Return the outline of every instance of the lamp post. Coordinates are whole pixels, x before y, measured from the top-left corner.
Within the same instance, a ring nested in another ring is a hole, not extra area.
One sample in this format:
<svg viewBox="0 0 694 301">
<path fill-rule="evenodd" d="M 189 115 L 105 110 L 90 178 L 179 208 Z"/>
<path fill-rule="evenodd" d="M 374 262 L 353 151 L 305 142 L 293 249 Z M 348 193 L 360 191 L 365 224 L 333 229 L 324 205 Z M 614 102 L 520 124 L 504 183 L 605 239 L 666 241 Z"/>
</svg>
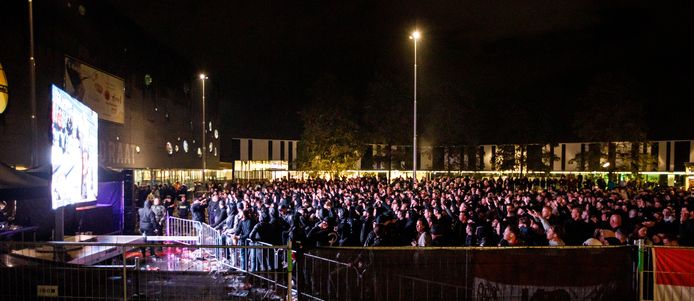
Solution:
<svg viewBox="0 0 694 301">
<path fill-rule="evenodd" d="M 202 132 L 201 130 L 202 138 L 201 136 L 202 142 L 202 182 L 206 190 L 205 172 L 206 168 L 206 128 L 205 100 L 205 82 L 208 78 L 204 73 L 200 73 L 199 77 L 202 82 Z"/>
<path fill-rule="evenodd" d="M 414 121 L 413 132 L 413 182 L 416 181 L 417 159 L 417 43 L 421 36 L 419 31 L 415 30 L 410 36 L 409 38 L 414 41 L 414 73 L 413 104 L 414 108 L 413 112 L 414 118 L 413 116 Z"/>
<path fill-rule="evenodd" d="M 36 66 L 34 38 L 33 4 L 33 0 L 28 0 L 29 35 L 29 64 L 30 86 L 30 96 L 31 118 L 32 145 L 31 150 L 31 166 L 36 168 L 39 164 L 38 155 L 38 136 L 37 115 L 36 110 L 37 106 L 36 101 Z M 62 240 L 62 236 L 60 236 L 60 240 Z"/>
</svg>

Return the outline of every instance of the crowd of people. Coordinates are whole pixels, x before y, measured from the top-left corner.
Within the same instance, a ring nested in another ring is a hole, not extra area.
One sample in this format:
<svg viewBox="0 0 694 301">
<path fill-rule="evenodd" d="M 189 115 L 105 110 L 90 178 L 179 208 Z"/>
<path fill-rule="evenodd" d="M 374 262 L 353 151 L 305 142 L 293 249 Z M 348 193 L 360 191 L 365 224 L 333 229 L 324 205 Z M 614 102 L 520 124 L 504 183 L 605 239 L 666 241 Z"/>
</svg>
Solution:
<svg viewBox="0 0 694 301">
<path fill-rule="evenodd" d="M 579 179 L 530 180 L 526 178 L 439 178 L 414 182 L 401 178 L 390 181 L 369 177 L 333 180 L 314 179 L 304 180 L 281 180 L 259 183 L 211 183 L 194 195 L 193 203 L 189 203 L 184 193 L 173 196 L 154 189 L 147 192 L 152 214 L 144 219 L 153 221 L 153 229 L 141 229 L 149 234 L 158 232 L 166 215 L 188 218 L 208 224 L 221 232 L 228 244 L 245 244 L 248 240 L 278 245 L 286 244 L 288 240 L 305 247 L 324 246 L 510 246 L 615 245 L 634 244 L 639 240 L 651 245 L 694 245 L 694 197 L 691 192 L 669 187 L 639 188 L 624 183 L 612 189 L 595 182 Z"/>
</svg>

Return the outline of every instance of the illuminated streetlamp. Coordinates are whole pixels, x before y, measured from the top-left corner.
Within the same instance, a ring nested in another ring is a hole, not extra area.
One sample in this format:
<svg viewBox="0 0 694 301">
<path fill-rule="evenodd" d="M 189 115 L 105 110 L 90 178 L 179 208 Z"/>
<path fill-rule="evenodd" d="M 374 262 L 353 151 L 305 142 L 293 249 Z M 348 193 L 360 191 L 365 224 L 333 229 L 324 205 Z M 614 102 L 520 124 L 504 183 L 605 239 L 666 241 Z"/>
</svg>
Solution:
<svg viewBox="0 0 694 301">
<path fill-rule="evenodd" d="M 413 113 L 414 117 L 413 136 L 413 181 L 417 180 L 416 179 L 417 161 L 417 43 L 421 36 L 420 31 L 416 30 L 408 37 L 414 41 L 414 73 L 413 104 L 414 108 Z"/>
<path fill-rule="evenodd" d="M 201 129 L 202 139 L 202 179 L 203 185 L 205 182 L 206 159 L 205 144 L 205 133 L 206 126 L 205 103 L 205 83 L 208 78 L 204 73 L 200 73 L 199 77 L 202 82 L 202 125 Z"/>
</svg>

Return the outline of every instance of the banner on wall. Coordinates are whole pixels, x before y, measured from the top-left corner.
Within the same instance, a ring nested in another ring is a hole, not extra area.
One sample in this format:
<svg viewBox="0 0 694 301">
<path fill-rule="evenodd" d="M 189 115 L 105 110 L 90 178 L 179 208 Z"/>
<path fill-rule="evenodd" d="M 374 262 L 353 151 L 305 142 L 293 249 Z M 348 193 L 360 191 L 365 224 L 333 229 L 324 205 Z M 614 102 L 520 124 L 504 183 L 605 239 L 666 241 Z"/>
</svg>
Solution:
<svg viewBox="0 0 694 301">
<path fill-rule="evenodd" d="M 124 123 L 124 80 L 88 65 L 74 58 L 65 56 L 65 72 L 64 76 L 65 84 L 65 90 L 72 96 L 80 100 L 92 109 L 98 113 L 100 119 L 122 124 Z"/>
<path fill-rule="evenodd" d="M 694 249 L 676 248 L 654 248 L 653 253 L 655 265 L 655 289 L 654 300 L 694 300 Z"/>
</svg>

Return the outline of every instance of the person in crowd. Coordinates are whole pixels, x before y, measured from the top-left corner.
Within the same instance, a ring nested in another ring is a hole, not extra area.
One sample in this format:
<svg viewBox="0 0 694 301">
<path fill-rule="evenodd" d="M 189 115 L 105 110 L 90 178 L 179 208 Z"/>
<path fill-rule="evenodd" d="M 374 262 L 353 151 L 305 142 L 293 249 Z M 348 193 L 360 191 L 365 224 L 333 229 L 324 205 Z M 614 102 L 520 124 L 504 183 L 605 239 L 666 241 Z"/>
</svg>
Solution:
<svg viewBox="0 0 694 301">
<path fill-rule="evenodd" d="M 431 246 L 432 239 L 431 235 L 429 231 L 429 225 L 425 218 L 421 218 L 417 220 L 416 227 L 417 235 L 416 239 L 411 242 L 412 246 L 421 247 L 426 247 Z"/>
<path fill-rule="evenodd" d="M 163 206 L 165 207 L 167 216 L 174 216 L 174 212 L 176 208 L 176 204 L 174 200 L 172 199 L 171 195 L 167 195 L 164 200 L 164 202 Z"/>
<path fill-rule="evenodd" d="M 249 239 L 254 242 L 269 244 L 276 243 L 275 234 L 277 230 L 270 222 L 270 218 L 269 214 L 265 212 L 261 212 L 258 222 L 254 226 L 249 235 Z M 258 271 L 258 270 L 262 271 L 272 268 L 274 261 L 274 257 L 270 255 L 271 249 L 253 249 L 251 256 L 255 257 L 254 264 L 251 270 Z"/>
<path fill-rule="evenodd" d="M 196 198 L 191 206 L 191 208 L 192 220 L 197 222 L 204 223 L 205 221 L 205 210 L 208 206 L 207 201 L 206 199 Z"/>
<path fill-rule="evenodd" d="M 139 220 L 139 225 L 140 231 L 143 236 L 151 236 L 155 235 L 156 223 L 156 217 L 154 213 L 151 208 L 152 206 L 148 200 L 144 202 L 143 207 L 138 210 Z M 155 247 L 150 246 L 150 256 L 156 257 Z M 142 257 L 146 259 L 146 248 L 141 248 Z"/>
<path fill-rule="evenodd" d="M 465 228 L 465 239 L 462 245 L 463 246 L 477 246 L 477 238 L 475 234 L 475 232 L 476 228 L 473 223 L 468 223 Z"/>
<path fill-rule="evenodd" d="M 243 209 L 240 220 L 235 228 L 234 234 L 232 238 L 233 244 L 243 246 L 248 245 L 247 242 L 253 229 L 255 225 L 250 209 Z M 240 251 L 241 263 L 240 261 L 241 267 L 245 270 L 247 270 L 253 266 L 255 262 L 253 258 L 249 256 L 250 252 L 248 252 L 248 249 L 241 249 Z M 250 261 L 246 260 L 250 257 Z"/>
<path fill-rule="evenodd" d="M 546 231 L 546 237 L 549 246 L 564 246 L 565 244 L 563 240 L 562 239 L 563 234 L 563 230 L 560 225 L 549 225 L 549 226 Z"/>
<path fill-rule="evenodd" d="M 509 225 L 507 226 L 506 226 L 504 231 L 502 240 L 499 242 L 499 246 L 521 246 L 525 244 L 520 240 L 520 232 L 517 226 L 513 225 Z"/>
<path fill-rule="evenodd" d="M 346 212 L 344 208 L 339 208 L 337 212 L 338 212 L 338 216 L 337 225 L 335 229 L 338 239 L 338 246 L 350 246 L 357 245 L 352 240 L 353 237 L 352 232 L 352 219 L 346 216 Z"/>
<path fill-rule="evenodd" d="M 191 205 L 187 199 L 185 194 L 180 194 L 180 199 L 178 203 L 178 217 L 184 219 L 189 219 L 189 214 Z"/>
<path fill-rule="evenodd" d="M 217 220 L 216 217 L 219 214 L 221 214 L 220 209 L 218 202 L 219 202 L 219 197 L 217 193 L 218 192 L 212 192 L 211 196 L 209 198 L 207 210 L 208 214 L 207 219 L 208 220 L 210 224 L 212 224 Z"/>
<path fill-rule="evenodd" d="M 365 244 L 369 234 L 372 232 L 373 228 L 373 223 L 374 221 L 372 216 L 373 208 L 371 207 L 367 207 L 365 211 L 364 209 L 363 216 L 361 222 L 362 227 L 361 228 L 360 242 L 363 246 Z"/>
<path fill-rule="evenodd" d="M 681 209 L 680 221 L 679 234 L 680 237 L 679 244 L 683 246 L 694 246 L 694 199 L 690 197 L 689 200 L 689 204 Z"/>
<path fill-rule="evenodd" d="M 565 222 L 563 227 L 566 231 L 566 244 L 570 245 L 575 246 L 581 245 L 586 239 L 590 237 L 589 226 L 581 217 L 581 210 L 578 206 L 571 209 L 570 218 Z"/>
<path fill-rule="evenodd" d="M 155 214 L 155 233 L 157 233 L 157 235 L 163 235 L 163 229 L 166 217 L 166 209 L 161 203 L 160 199 L 156 196 L 153 200 L 153 203 L 151 207 L 152 212 Z"/>
<path fill-rule="evenodd" d="M 243 206 L 241 210 L 238 210 L 238 219 L 234 228 L 234 238 L 237 242 L 237 244 L 245 243 L 249 237 L 251 232 L 254 227 L 256 223 L 253 214 L 252 207 L 247 207 Z"/>
<path fill-rule="evenodd" d="M 332 239 L 337 237 L 336 236 L 331 226 L 330 218 L 326 217 L 321 221 L 315 224 L 315 226 L 308 232 L 307 237 L 309 241 L 313 245 L 320 247 L 321 246 L 331 246 L 334 241 L 331 242 Z"/>
<path fill-rule="evenodd" d="M 215 229 L 219 231 L 223 230 L 223 229 L 226 224 L 227 219 L 228 215 L 226 203 L 226 202 L 222 200 L 217 202 L 219 209 L 215 215 L 212 216 L 216 219 L 215 220 L 211 222 L 210 226 Z"/>
</svg>

